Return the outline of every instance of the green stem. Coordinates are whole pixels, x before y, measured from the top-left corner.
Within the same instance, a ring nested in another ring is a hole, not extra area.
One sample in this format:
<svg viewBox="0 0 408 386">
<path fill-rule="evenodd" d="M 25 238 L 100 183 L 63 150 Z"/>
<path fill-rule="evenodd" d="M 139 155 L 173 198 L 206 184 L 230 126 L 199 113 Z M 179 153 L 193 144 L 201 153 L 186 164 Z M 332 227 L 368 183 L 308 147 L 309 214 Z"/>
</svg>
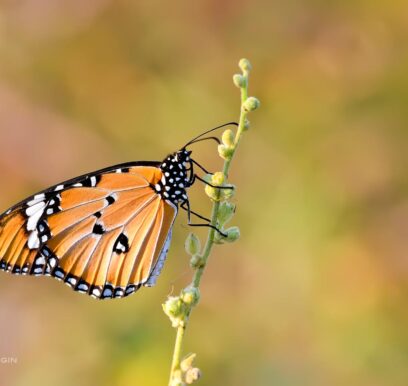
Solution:
<svg viewBox="0 0 408 386">
<path fill-rule="evenodd" d="M 234 140 L 233 151 L 229 159 L 224 161 L 223 172 L 226 180 L 228 178 L 231 162 L 234 156 L 242 136 L 245 129 L 246 120 L 248 113 L 244 108 L 244 104 L 248 97 L 248 77 L 249 73 L 247 70 L 243 70 L 243 76 L 245 79 L 245 86 L 241 88 L 241 107 L 239 123 Z M 188 310 L 183 323 L 177 327 L 177 332 L 175 345 L 174 349 L 170 377 L 170 381 L 169 385 L 171 385 L 175 374 L 180 368 L 182 348 L 183 340 L 188 321 L 192 311 L 192 307 L 188 309 Z M 190 286 L 198 289 L 210 255 L 214 244 L 216 230 L 210 227 L 206 242 L 201 255 L 202 263 L 199 268 L 195 270 L 192 282 Z M 214 201 L 212 211 L 210 224 L 216 227 L 219 213 L 220 201 Z"/>
<path fill-rule="evenodd" d="M 198 288 L 200 284 L 203 273 L 207 264 L 208 259 L 214 244 L 215 230 L 211 227 L 208 233 L 207 239 L 202 256 L 202 265 L 195 271 L 192 283 L 192 287 Z M 211 222 L 212 225 L 216 226 L 217 219 L 219 206 L 220 205 L 219 201 L 213 203 L 214 204 L 212 209 Z"/>
<path fill-rule="evenodd" d="M 185 331 L 185 325 L 177 327 L 177 331 L 176 338 L 173 356 L 172 361 L 169 385 L 171 384 L 174 374 L 180 367 L 181 357 L 183 339 Z"/>
<path fill-rule="evenodd" d="M 245 129 L 245 123 L 248 112 L 242 107 L 244 103 L 248 97 L 248 72 L 244 70 L 244 75 L 246 79 L 246 87 L 241 88 L 241 110 L 239 124 L 236 134 L 234 142 L 234 148 L 230 158 L 224 161 L 223 169 L 223 173 L 226 179 L 228 178 L 231 162 L 234 156 L 243 133 Z M 208 233 L 207 239 L 202 256 L 202 260 L 203 264 L 195 271 L 192 283 L 192 286 L 198 288 L 201 281 L 201 278 L 206 267 L 214 242 L 215 230 L 211 227 Z M 219 201 L 215 201 L 213 205 L 210 225 L 217 226 L 217 220 L 220 203 Z"/>
</svg>

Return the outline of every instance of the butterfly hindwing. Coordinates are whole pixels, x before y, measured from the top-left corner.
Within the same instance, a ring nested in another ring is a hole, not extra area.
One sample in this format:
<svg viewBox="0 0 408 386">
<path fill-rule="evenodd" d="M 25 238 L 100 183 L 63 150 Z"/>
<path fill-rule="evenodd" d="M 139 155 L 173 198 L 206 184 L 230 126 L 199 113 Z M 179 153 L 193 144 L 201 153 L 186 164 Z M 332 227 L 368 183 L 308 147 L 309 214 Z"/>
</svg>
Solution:
<svg viewBox="0 0 408 386">
<path fill-rule="evenodd" d="M 171 236 L 171 228 L 177 213 L 177 207 L 166 200 L 162 199 L 152 187 L 162 178 L 162 173 L 155 163 L 135 163 L 120 165 L 79 177 L 48 189 L 19 203 L 0 217 L 0 269 L 18 274 L 51 275 L 63 281 L 76 290 L 100 298 L 122 297 L 130 294 L 142 285 L 153 285 L 165 259 Z"/>
</svg>

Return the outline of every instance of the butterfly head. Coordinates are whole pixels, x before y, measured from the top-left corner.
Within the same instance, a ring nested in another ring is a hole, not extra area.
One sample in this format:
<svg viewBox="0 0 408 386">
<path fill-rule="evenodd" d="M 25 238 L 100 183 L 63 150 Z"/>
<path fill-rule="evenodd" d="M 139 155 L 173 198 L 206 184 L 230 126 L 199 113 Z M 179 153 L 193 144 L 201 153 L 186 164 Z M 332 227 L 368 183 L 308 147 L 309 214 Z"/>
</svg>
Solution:
<svg viewBox="0 0 408 386">
<path fill-rule="evenodd" d="M 163 161 L 160 166 L 162 173 L 162 178 L 154 187 L 157 193 L 158 193 L 165 199 L 172 202 L 177 205 L 188 200 L 186 189 L 190 187 L 192 183 L 191 180 L 191 175 L 190 171 L 192 170 L 191 166 L 192 162 L 190 156 L 192 152 L 184 148 L 166 157 Z"/>
</svg>

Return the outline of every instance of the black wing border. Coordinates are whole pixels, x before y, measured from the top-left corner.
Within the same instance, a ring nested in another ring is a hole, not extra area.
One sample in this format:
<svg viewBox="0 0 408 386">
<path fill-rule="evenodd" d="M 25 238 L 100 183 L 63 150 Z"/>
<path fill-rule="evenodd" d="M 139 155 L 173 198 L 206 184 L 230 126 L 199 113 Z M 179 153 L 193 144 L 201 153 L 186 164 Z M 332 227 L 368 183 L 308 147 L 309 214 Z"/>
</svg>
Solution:
<svg viewBox="0 0 408 386">
<path fill-rule="evenodd" d="M 47 194 L 55 192 L 55 188 L 60 185 L 64 185 L 64 190 L 69 187 L 73 185 L 82 181 L 90 176 L 96 176 L 106 174 L 110 172 L 114 171 L 118 169 L 124 169 L 139 166 L 146 166 L 159 167 L 162 162 L 160 161 L 133 161 L 114 165 L 90 172 L 81 175 L 53 185 L 26 198 L 17 203 L 0 214 L 0 220 L 4 216 L 10 213 L 16 209 L 23 207 L 27 202 L 31 200 L 37 195 L 43 194 L 47 196 Z"/>
</svg>

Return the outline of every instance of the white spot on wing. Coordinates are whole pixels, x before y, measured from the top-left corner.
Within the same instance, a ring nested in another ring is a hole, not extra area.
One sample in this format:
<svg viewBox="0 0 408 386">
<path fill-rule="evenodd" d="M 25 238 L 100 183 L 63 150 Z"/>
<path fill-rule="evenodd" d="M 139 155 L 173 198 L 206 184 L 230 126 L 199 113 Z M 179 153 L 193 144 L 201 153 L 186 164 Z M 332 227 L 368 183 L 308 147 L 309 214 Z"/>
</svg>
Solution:
<svg viewBox="0 0 408 386">
<path fill-rule="evenodd" d="M 124 252 L 126 251 L 126 248 L 120 241 L 117 245 L 117 250 Z"/>
<path fill-rule="evenodd" d="M 38 257 L 35 261 L 35 265 L 44 265 L 45 263 L 45 258 L 42 256 Z"/>
<path fill-rule="evenodd" d="M 27 208 L 25 212 L 27 216 L 31 216 L 36 212 L 41 209 L 45 207 L 45 203 L 44 201 L 40 201 L 34 204 L 33 204 Z"/>
<path fill-rule="evenodd" d="M 101 294 L 101 290 L 98 288 L 94 288 L 92 291 L 92 295 L 93 295 L 97 297 L 99 297 Z"/>
<path fill-rule="evenodd" d="M 35 230 L 31 232 L 28 238 L 27 245 L 29 249 L 35 249 L 39 247 L 40 243 L 40 241 L 38 237 L 38 232 Z"/>
<path fill-rule="evenodd" d="M 26 205 L 30 206 L 34 205 L 39 202 L 43 201 L 43 198 L 38 198 L 36 199 L 34 198 L 26 203 L 28 204 Z"/>
<path fill-rule="evenodd" d="M 38 222 L 44 211 L 43 207 L 31 215 L 28 219 L 26 228 L 28 231 L 32 231 L 36 229 Z"/>
</svg>

